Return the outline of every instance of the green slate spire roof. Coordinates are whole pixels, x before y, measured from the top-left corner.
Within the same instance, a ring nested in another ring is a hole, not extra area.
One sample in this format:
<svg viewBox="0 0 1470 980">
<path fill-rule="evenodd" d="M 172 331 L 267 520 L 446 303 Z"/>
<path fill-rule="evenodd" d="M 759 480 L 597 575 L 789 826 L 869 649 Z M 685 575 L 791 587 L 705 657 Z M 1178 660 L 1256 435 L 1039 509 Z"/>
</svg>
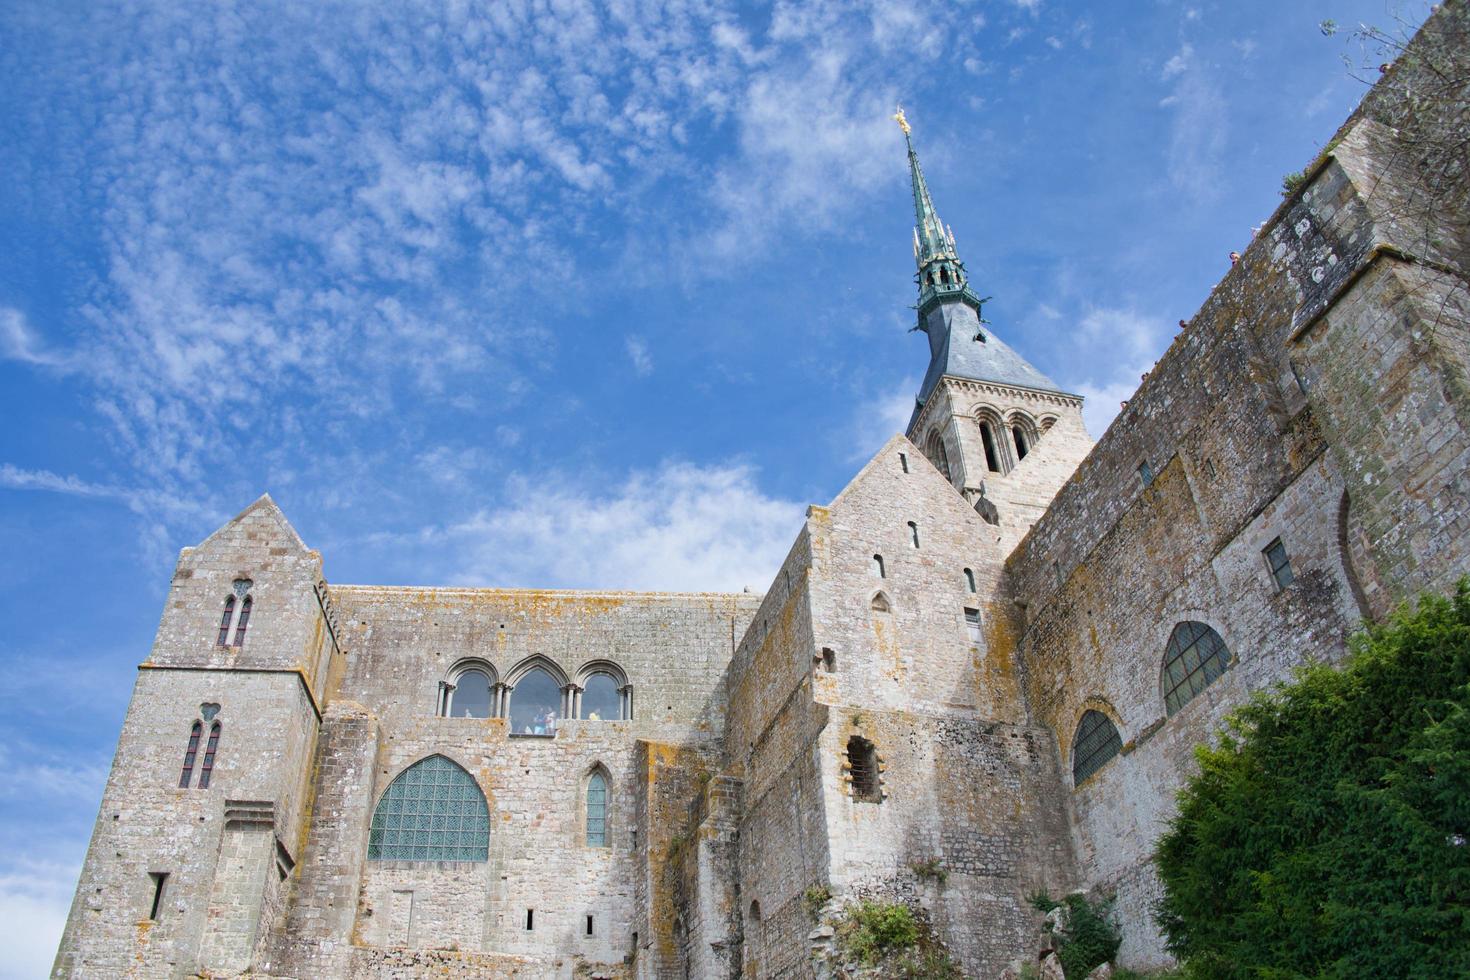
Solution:
<svg viewBox="0 0 1470 980">
<path fill-rule="evenodd" d="M 963 263 L 958 259 L 953 231 L 942 222 L 936 211 L 911 140 L 911 129 L 900 106 L 894 117 L 904 133 L 910 167 L 916 220 L 913 248 L 918 271 L 917 280 L 920 288 L 919 311 L 921 318 L 940 299 L 951 296 L 965 299 L 979 311 L 981 301 L 970 289 Z"/>
<path fill-rule="evenodd" d="M 914 418 L 944 375 L 1047 391 L 1062 392 L 1055 383 L 997 337 L 981 317 L 982 300 L 970 287 L 966 270 L 957 253 L 953 233 L 938 216 L 913 145 L 908 123 L 900 107 L 894 117 L 904 132 L 911 175 L 915 213 L 914 248 L 919 291 L 917 329 L 928 334 L 932 356 L 919 393 Z"/>
</svg>

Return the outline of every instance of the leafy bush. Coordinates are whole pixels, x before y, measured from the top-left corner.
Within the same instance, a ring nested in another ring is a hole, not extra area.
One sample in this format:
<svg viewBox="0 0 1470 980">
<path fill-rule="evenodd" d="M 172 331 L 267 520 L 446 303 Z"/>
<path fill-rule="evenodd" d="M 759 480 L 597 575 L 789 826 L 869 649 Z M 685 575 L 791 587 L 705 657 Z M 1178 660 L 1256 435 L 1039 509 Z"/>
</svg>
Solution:
<svg viewBox="0 0 1470 980">
<path fill-rule="evenodd" d="M 1292 684 L 1259 695 L 1232 716 L 1217 745 L 1196 750 L 1200 769 L 1180 793 L 1178 813 L 1157 848 L 1157 863 L 1166 891 L 1156 910 L 1169 950 L 1184 961 L 1190 976 L 1200 978 L 1470 976 L 1470 634 L 1470 584 L 1462 580 L 1452 599 L 1430 596 L 1354 640 L 1352 655 L 1341 670 L 1321 665 L 1304 668 Z"/>
<path fill-rule="evenodd" d="M 932 858 L 912 864 L 911 869 L 920 880 L 931 880 L 942 886 L 948 880 L 948 872 L 938 858 Z"/>
<path fill-rule="evenodd" d="M 865 900 L 846 908 L 844 920 L 838 928 L 838 935 L 845 950 L 863 962 L 870 964 L 877 962 L 886 952 L 914 947 L 919 937 L 918 926 L 909 908 L 901 903 L 882 903 L 869 900 Z"/>
<path fill-rule="evenodd" d="M 1067 978 L 1083 978 L 1097 966 L 1112 961 L 1118 950 L 1121 940 L 1118 931 L 1106 918 L 1110 903 L 1092 904 L 1083 893 L 1071 893 L 1058 903 L 1043 892 L 1031 897 L 1031 904 L 1040 911 L 1049 913 L 1059 908 L 1065 909 L 1064 927 L 1053 935 L 1057 954 Z"/>
</svg>

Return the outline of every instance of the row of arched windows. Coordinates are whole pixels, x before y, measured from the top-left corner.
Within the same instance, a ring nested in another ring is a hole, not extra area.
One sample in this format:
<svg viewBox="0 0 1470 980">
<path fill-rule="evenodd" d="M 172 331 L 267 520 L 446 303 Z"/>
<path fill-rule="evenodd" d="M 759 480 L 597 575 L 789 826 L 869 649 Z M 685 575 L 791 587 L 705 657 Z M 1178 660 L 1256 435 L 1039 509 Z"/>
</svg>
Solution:
<svg viewBox="0 0 1470 980">
<path fill-rule="evenodd" d="M 470 773 L 446 756 L 435 754 L 413 763 L 396 776 L 378 800 L 369 830 L 368 856 L 369 860 L 482 862 L 487 860 L 490 829 L 488 805 L 484 792 Z M 588 847 L 608 847 L 611 809 L 611 782 L 607 770 L 598 763 L 585 772 L 581 796 L 583 839 Z"/>
<path fill-rule="evenodd" d="M 507 718 L 511 735 L 554 735 L 561 719 L 574 718 L 590 721 L 630 720 L 633 716 L 633 690 L 621 668 L 608 661 L 592 661 L 582 667 L 575 681 L 568 678 L 554 663 L 539 655 L 523 662 L 508 674 L 506 683 L 499 682 L 494 667 L 482 660 L 461 660 L 440 685 L 437 714 L 457 718 Z"/>
<path fill-rule="evenodd" d="M 975 410 L 975 421 L 979 428 L 986 468 L 989 472 L 1006 473 L 1027 456 L 1040 438 L 1056 421 L 1056 416 L 1044 416 L 1039 421 L 1023 411 L 1014 410 L 1003 416 L 997 410 L 983 406 Z M 924 444 L 924 452 L 936 468 L 948 479 L 953 480 L 944 439 L 938 427 L 930 430 Z"/>
<path fill-rule="evenodd" d="M 1196 621 L 1182 621 L 1171 632 L 1161 667 L 1160 689 L 1167 716 L 1173 716 L 1230 668 L 1233 657 L 1220 635 L 1207 624 Z M 1123 744 L 1117 728 L 1107 715 L 1097 709 L 1087 709 L 1081 716 L 1072 743 L 1072 768 L 1075 786 L 1080 785 L 1121 751 Z"/>
</svg>

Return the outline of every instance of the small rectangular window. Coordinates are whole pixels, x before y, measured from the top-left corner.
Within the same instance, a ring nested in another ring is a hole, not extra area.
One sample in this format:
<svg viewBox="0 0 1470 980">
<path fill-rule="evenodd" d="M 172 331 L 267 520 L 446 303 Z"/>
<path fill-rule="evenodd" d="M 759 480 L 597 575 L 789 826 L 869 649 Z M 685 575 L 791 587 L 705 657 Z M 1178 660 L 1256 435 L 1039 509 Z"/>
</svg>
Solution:
<svg viewBox="0 0 1470 980">
<path fill-rule="evenodd" d="M 964 614 L 966 627 L 969 638 L 972 643 L 978 643 L 982 639 L 980 610 L 971 608 L 964 608 Z"/>
<path fill-rule="evenodd" d="M 912 546 L 917 550 L 920 546 L 919 532 L 916 522 L 908 522 L 907 525 L 910 531 L 911 540 Z"/>
<path fill-rule="evenodd" d="M 899 457 L 903 474 L 909 472 L 909 467 L 907 454 L 900 452 Z"/>
<path fill-rule="evenodd" d="M 1269 571 L 1278 590 L 1283 589 L 1293 581 L 1294 577 L 1286 550 L 1280 539 L 1276 538 L 1263 551 Z"/>
<path fill-rule="evenodd" d="M 1150 486 L 1154 479 L 1154 474 L 1148 461 L 1144 460 L 1138 465 L 1138 471 L 1144 487 Z"/>
<path fill-rule="evenodd" d="M 533 931 L 534 927 L 534 909 L 527 908 L 525 916 L 525 931 Z"/>
<path fill-rule="evenodd" d="M 590 914 L 585 916 L 585 935 L 590 937 L 594 935 L 594 916 Z"/>
<path fill-rule="evenodd" d="M 153 886 L 153 890 L 148 919 L 154 921 L 158 919 L 161 910 L 165 887 L 169 874 L 165 872 L 150 872 L 149 877 Z"/>
</svg>

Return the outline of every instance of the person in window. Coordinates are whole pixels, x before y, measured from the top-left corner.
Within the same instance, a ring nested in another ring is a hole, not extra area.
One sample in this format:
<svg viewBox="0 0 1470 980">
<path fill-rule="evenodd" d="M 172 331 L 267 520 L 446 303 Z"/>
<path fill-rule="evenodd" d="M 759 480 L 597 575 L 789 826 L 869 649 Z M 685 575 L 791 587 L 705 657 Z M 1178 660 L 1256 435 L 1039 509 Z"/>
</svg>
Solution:
<svg viewBox="0 0 1470 980">
<path fill-rule="evenodd" d="M 588 715 L 588 720 L 596 721 L 600 721 L 601 719 L 600 713 L 594 708 Z"/>
</svg>

